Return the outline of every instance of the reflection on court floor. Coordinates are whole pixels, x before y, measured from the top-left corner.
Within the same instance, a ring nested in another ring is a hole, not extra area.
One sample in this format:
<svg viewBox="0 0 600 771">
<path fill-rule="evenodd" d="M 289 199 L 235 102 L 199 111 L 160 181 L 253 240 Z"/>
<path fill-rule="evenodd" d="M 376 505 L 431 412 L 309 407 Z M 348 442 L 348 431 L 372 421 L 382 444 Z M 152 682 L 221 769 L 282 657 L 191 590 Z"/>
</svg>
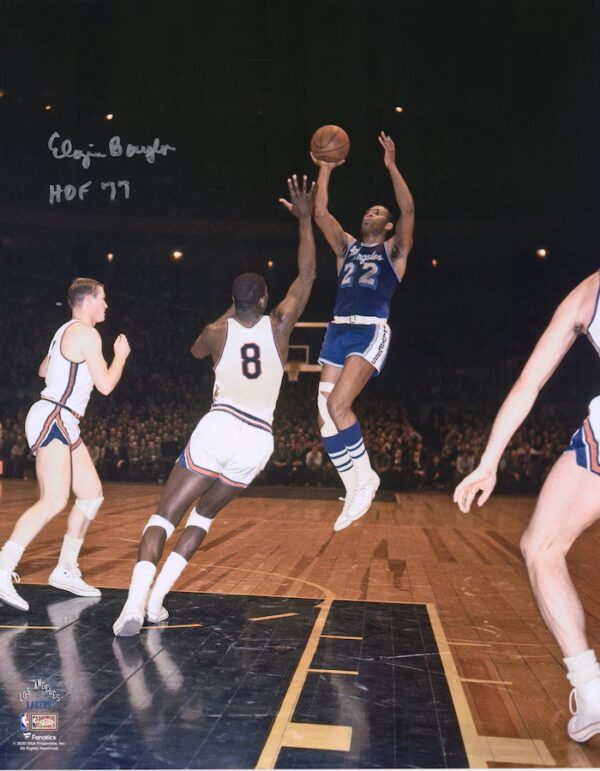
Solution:
<svg viewBox="0 0 600 771">
<path fill-rule="evenodd" d="M 102 600 L 70 597 L 49 587 L 25 586 L 21 588 L 32 609 L 27 615 L 0 604 L 0 768 L 247 768 L 464 767 L 468 765 L 452 701 L 425 605 L 334 601 L 324 609 L 320 600 L 175 592 L 167 599 L 171 617 L 163 626 L 144 628 L 138 638 L 114 638 L 110 628 L 124 601 L 124 590 L 104 590 Z"/>
</svg>

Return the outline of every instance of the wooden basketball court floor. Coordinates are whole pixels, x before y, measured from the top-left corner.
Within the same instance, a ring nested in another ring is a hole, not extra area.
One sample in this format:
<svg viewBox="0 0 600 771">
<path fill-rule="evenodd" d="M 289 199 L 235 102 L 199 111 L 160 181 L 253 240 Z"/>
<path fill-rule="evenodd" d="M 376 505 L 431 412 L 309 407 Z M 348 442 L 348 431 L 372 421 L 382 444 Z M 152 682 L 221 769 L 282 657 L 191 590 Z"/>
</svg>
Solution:
<svg viewBox="0 0 600 771">
<path fill-rule="evenodd" d="M 22 593 L 31 604 L 27 614 L 0 603 L 0 768 L 175 768 L 600 767 L 600 736 L 580 746 L 566 737 L 569 690 L 558 649 L 536 610 L 517 545 L 533 505 L 532 498 L 496 497 L 482 510 L 462 516 L 446 494 L 405 493 L 395 503 L 376 501 L 368 516 L 338 534 L 331 529 L 340 505 L 335 501 L 267 496 L 238 498 L 218 516 L 203 549 L 195 556 L 166 602 L 172 617 L 161 626 L 142 629 L 139 638 L 113 638 L 111 626 L 123 603 L 141 531 L 161 493 L 157 485 L 105 484 L 105 505 L 90 531 L 80 559 L 85 579 L 103 588 L 102 600 L 78 598 L 45 585 L 56 559 L 65 525 L 64 516 L 50 523 L 27 552 L 19 568 Z M 590 641 L 597 648 L 600 636 L 598 559 L 600 527 L 595 526 L 574 546 L 569 563 L 587 613 Z M 32 481 L 2 481 L 0 539 L 5 540 L 16 517 L 36 498 Z"/>
</svg>

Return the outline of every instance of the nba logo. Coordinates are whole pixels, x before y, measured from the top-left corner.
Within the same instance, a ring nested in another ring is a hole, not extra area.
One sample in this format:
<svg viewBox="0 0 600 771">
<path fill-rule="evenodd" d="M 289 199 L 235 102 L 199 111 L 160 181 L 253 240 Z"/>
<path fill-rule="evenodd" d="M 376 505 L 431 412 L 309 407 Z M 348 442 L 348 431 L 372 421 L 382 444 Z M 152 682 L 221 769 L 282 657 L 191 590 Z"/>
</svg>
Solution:
<svg viewBox="0 0 600 771">
<path fill-rule="evenodd" d="M 20 714 L 19 719 L 19 727 L 21 732 L 25 733 L 29 732 L 30 728 L 29 714 L 26 712 Z"/>
</svg>

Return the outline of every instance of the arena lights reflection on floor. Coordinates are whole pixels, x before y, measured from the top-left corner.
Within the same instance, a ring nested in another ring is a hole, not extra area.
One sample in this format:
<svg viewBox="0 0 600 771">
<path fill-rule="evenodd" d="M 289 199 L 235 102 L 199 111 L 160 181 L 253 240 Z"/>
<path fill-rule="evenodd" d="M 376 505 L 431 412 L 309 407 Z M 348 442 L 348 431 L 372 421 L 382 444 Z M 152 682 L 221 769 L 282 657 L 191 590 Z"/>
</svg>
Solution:
<svg viewBox="0 0 600 771">
<path fill-rule="evenodd" d="M 69 597 L 49 587 L 25 586 L 21 589 L 33 608 L 27 615 L 0 605 L 0 767 L 9 768 L 227 768 L 276 767 L 284 768 L 421 767 L 467 767 L 466 754 L 425 605 L 333 601 L 325 619 L 320 612 L 321 602 L 310 599 L 177 592 L 170 597 L 171 618 L 164 626 L 143 629 L 139 637 L 114 639 L 110 627 L 124 600 L 123 590 L 104 590 L 102 599 Z M 287 724 L 280 730 L 284 705 L 291 704 Z"/>
</svg>

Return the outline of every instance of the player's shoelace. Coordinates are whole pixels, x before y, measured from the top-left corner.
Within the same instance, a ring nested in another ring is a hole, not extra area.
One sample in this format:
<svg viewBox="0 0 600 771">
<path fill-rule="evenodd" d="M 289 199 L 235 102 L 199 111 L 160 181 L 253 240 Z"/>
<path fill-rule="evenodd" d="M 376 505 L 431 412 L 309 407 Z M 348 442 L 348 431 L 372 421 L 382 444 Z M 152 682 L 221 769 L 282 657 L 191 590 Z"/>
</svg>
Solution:
<svg viewBox="0 0 600 771">
<path fill-rule="evenodd" d="M 20 576 L 14 571 L 9 570 L 11 569 L 6 568 L 2 570 L 2 574 L 3 572 L 7 578 L 11 579 L 14 583 L 20 583 Z"/>
</svg>

